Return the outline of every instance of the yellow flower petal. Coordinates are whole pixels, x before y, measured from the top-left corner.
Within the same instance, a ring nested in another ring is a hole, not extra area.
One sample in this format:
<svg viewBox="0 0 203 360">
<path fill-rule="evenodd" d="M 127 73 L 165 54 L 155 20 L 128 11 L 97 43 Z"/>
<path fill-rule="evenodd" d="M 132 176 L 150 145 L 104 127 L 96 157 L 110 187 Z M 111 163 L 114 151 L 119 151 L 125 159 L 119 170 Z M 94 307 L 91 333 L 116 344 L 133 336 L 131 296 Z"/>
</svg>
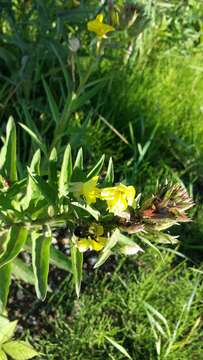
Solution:
<svg viewBox="0 0 203 360">
<path fill-rule="evenodd" d="M 84 252 L 87 251 L 90 245 L 90 240 L 88 239 L 81 239 L 77 241 L 77 247 L 80 252 Z"/>
<path fill-rule="evenodd" d="M 105 36 L 106 33 L 113 31 L 115 31 L 114 27 L 110 26 L 112 25 L 104 24 L 103 21 L 103 14 L 98 14 L 96 18 L 97 19 L 89 21 L 87 24 L 88 31 L 95 32 L 97 36 L 101 38 Z"/>
<path fill-rule="evenodd" d="M 120 214 L 127 209 L 128 206 L 132 206 L 134 202 L 135 192 L 135 190 L 133 186 L 128 186 L 128 187 L 122 184 L 119 184 L 118 186 L 107 188 L 101 189 L 101 193 L 100 198 L 107 201 L 107 204 L 109 212 L 113 212 L 116 216 Z"/>
</svg>

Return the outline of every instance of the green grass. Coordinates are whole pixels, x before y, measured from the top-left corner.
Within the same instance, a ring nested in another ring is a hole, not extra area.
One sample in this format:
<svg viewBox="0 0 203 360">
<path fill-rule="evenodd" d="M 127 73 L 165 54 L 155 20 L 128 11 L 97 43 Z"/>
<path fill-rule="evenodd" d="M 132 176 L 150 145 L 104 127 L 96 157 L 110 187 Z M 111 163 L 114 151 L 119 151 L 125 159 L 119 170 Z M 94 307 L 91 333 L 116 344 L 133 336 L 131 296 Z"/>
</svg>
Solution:
<svg viewBox="0 0 203 360">
<path fill-rule="evenodd" d="M 123 346 L 131 356 L 133 360 L 147 359 L 167 359 L 174 360 L 201 359 L 203 355 L 203 348 L 201 339 L 203 334 L 202 324 L 199 319 L 202 309 L 202 287 L 200 279 L 201 275 L 188 267 L 185 261 L 178 262 L 167 252 L 163 253 L 163 260 L 153 251 L 148 251 L 137 259 L 131 258 L 120 260 L 114 270 L 105 273 L 101 270 L 94 273 L 90 271 L 86 273 L 81 296 L 78 301 L 75 297 L 73 286 L 69 278 L 65 279 L 58 289 L 47 301 L 45 309 L 44 316 L 39 312 L 39 318 L 44 320 L 41 334 L 33 333 L 29 338 L 45 354 L 45 358 L 50 359 L 94 360 L 99 359 L 121 359 L 125 358 L 118 350 L 107 341 L 106 336 L 110 337 Z M 157 337 L 161 339 L 161 354 L 159 358 L 156 352 L 156 341 L 147 314 L 146 303 L 150 305 L 159 313 L 154 315 L 153 310 L 147 312 L 154 317 Z M 170 345 L 170 350 L 167 357 L 163 357 Z M 171 335 L 167 335 L 166 326 L 168 326 Z M 160 334 L 160 327 L 162 328 L 164 336 Z M 165 320 L 159 318 L 163 315 Z M 33 308 L 33 314 L 37 309 Z"/>
</svg>

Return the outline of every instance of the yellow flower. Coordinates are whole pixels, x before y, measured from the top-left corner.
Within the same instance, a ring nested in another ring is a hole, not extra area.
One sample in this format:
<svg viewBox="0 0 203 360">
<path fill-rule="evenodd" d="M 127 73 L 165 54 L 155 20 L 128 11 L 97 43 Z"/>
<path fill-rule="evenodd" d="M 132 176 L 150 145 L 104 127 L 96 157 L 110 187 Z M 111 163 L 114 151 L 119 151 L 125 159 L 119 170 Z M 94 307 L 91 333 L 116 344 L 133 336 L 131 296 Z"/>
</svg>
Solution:
<svg viewBox="0 0 203 360">
<path fill-rule="evenodd" d="M 84 196 L 86 201 L 89 205 L 96 202 L 96 197 L 97 199 L 100 195 L 100 190 L 96 187 L 98 180 L 98 176 L 96 176 L 84 183 L 80 182 L 76 183 L 73 184 L 72 189 L 71 191 L 77 195 L 82 196 Z"/>
<path fill-rule="evenodd" d="M 103 226 L 96 224 L 92 224 L 92 225 L 89 229 L 89 234 L 88 238 L 79 238 L 81 239 L 77 240 L 76 245 L 80 252 L 84 252 L 88 250 L 88 249 L 96 251 L 98 251 L 102 250 L 105 245 L 107 241 L 107 238 L 101 235 L 105 234 L 104 233 L 104 229 Z"/>
<path fill-rule="evenodd" d="M 119 215 L 124 211 L 126 210 L 128 206 L 133 206 L 134 202 L 135 194 L 135 188 L 132 186 L 126 186 L 122 184 L 119 184 L 118 186 L 101 189 L 101 193 L 100 198 L 107 201 L 108 208 L 109 212 L 113 212 L 115 215 Z"/>
<path fill-rule="evenodd" d="M 97 36 L 101 38 L 105 37 L 106 33 L 110 32 L 115 31 L 115 28 L 110 25 L 106 24 L 103 23 L 103 14 L 98 14 L 100 15 L 97 15 L 96 19 L 88 22 L 87 25 L 88 30 L 91 32 L 95 32 Z"/>
</svg>

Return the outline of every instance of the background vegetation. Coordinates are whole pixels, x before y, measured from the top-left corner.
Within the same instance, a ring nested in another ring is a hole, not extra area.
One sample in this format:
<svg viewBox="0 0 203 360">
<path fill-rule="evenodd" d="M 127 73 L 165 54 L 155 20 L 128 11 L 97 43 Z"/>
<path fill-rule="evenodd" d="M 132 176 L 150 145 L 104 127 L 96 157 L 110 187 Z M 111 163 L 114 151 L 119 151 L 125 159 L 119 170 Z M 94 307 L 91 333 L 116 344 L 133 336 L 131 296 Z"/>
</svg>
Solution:
<svg viewBox="0 0 203 360">
<path fill-rule="evenodd" d="M 158 180 L 174 179 L 183 181 L 196 203 L 195 209 L 191 211 L 193 222 L 175 229 L 174 233 L 181 234 L 181 244 L 179 248 L 160 249 L 162 256 L 154 249 L 149 249 L 137 258 L 117 259 L 97 272 L 92 272 L 91 259 L 87 259 L 87 268 L 81 298 L 76 300 L 71 277 L 62 272 L 55 277 L 53 268 L 51 284 L 54 290 L 44 304 L 33 300 L 32 288 L 23 289 L 19 283 L 17 292 L 19 301 L 10 305 L 10 316 L 14 318 L 21 316 L 20 323 L 24 331 L 19 326 L 19 332 L 43 352 L 46 359 L 122 359 L 126 357 L 109 341 L 109 337 L 122 345 L 134 360 L 146 359 L 199 360 L 203 357 L 202 337 L 203 329 L 201 317 L 202 309 L 202 243 L 203 135 L 203 70 L 202 66 L 203 4 L 197 0 L 157 1 L 143 0 L 137 9 L 140 17 L 135 32 L 116 34 L 114 48 L 107 39 L 105 53 L 99 65 L 95 67 L 93 47 L 89 45 L 93 38 L 86 30 L 86 22 L 100 11 L 107 11 L 106 2 L 93 1 L 81 1 L 79 7 L 74 7 L 79 1 L 7 1 L 1 6 L 0 29 L 0 100 L 1 136 L 3 136 L 8 116 L 12 114 L 18 126 L 18 134 L 20 141 L 18 170 L 23 174 L 36 147 L 40 146 L 46 158 L 54 144 L 62 155 L 66 143 L 70 142 L 74 152 L 83 146 L 86 163 L 90 166 L 104 152 L 115 159 L 116 181 L 124 180 L 136 186 L 139 192 L 153 191 Z M 73 55 L 70 50 L 70 35 L 80 37 L 79 55 Z M 129 44 L 133 45 L 130 56 L 122 56 L 123 52 L 128 55 Z M 76 70 L 75 81 L 73 62 Z M 71 103 L 71 110 L 66 106 Z"/>
</svg>

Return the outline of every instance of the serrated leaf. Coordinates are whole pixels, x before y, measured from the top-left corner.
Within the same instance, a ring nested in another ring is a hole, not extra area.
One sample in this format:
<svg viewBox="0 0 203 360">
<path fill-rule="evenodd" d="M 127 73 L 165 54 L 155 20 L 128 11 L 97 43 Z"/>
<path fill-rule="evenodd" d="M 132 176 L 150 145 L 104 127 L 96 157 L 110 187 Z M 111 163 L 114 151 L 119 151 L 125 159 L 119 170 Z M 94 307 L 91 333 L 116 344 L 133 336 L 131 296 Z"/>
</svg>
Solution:
<svg viewBox="0 0 203 360">
<path fill-rule="evenodd" d="M 43 301 L 45 299 L 47 291 L 47 285 L 49 269 L 50 250 L 51 240 L 51 236 L 47 236 L 47 238 L 45 235 L 34 232 L 32 234 L 32 260 L 33 268 L 35 279 L 35 286 L 37 297 Z"/>
<path fill-rule="evenodd" d="M 19 253 L 23 247 L 24 244 L 27 238 L 28 232 L 28 230 L 24 227 L 16 226 L 12 226 L 8 231 L 6 239 L 3 245 L 4 250 L 0 257 L 0 268 L 14 259 Z"/>
<path fill-rule="evenodd" d="M 17 181 L 17 177 L 16 156 L 16 129 L 14 119 L 10 117 L 7 124 L 6 131 L 6 139 L 5 143 L 2 148 L 0 155 L 0 169 L 3 174 L 6 178 L 12 182 L 13 182 Z"/>
<path fill-rule="evenodd" d="M 81 285 L 82 277 L 83 258 L 83 253 L 79 252 L 79 250 L 74 246 L 73 245 L 71 249 L 71 253 L 72 267 L 73 275 L 75 286 L 77 297 L 79 297 Z"/>
<path fill-rule="evenodd" d="M 88 174 L 87 176 L 87 180 L 91 179 L 92 177 L 97 176 L 100 172 L 103 166 L 105 158 L 105 155 L 102 155 L 102 156 L 96 164 Z"/>
<path fill-rule="evenodd" d="M 2 328 L 0 330 L 0 344 L 2 344 L 6 342 L 13 337 L 14 334 L 16 329 L 17 323 L 16 319 L 15 321 L 9 322 Z"/>
<path fill-rule="evenodd" d="M 59 196 L 61 197 L 66 195 L 68 190 L 69 184 L 72 174 L 72 162 L 71 149 L 70 145 L 68 145 L 65 150 L 63 160 L 60 174 L 59 179 Z"/>
<path fill-rule="evenodd" d="M 8 359 L 6 353 L 2 350 L 0 348 L 0 360 L 7 360 Z"/>
<path fill-rule="evenodd" d="M 1 268 L 0 269 L 0 313 L 3 313 L 6 307 L 9 290 L 10 285 L 11 281 L 11 263 L 5 265 Z"/>
<path fill-rule="evenodd" d="M 104 337 L 119 351 L 126 357 L 127 357 L 127 358 L 132 360 L 131 356 L 128 353 L 125 348 L 113 339 L 107 336 Z"/>
<path fill-rule="evenodd" d="M 54 265 L 60 269 L 71 272 L 72 274 L 72 263 L 69 257 L 65 255 L 59 250 L 57 249 L 52 245 L 50 249 L 50 263 Z"/>
<path fill-rule="evenodd" d="M 58 124 L 60 118 L 59 114 L 59 110 L 57 105 L 51 92 L 51 91 L 44 78 L 42 78 L 43 85 L 47 96 L 47 98 L 51 112 L 53 118 L 56 124 Z"/>
<path fill-rule="evenodd" d="M 33 347 L 29 344 L 25 342 L 21 341 L 12 341 L 4 344 L 2 348 L 12 359 L 17 360 L 27 360 L 39 355 L 39 353 L 35 351 Z"/>
<path fill-rule="evenodd" d="M 113 161 L 111 157 L 110 157 L 108 166 L 107 171 L 104 182 L 105 182 L 105 185 L 112 186 L 112 185 L 114 182 L 114 170 Z"/>
</svg>

